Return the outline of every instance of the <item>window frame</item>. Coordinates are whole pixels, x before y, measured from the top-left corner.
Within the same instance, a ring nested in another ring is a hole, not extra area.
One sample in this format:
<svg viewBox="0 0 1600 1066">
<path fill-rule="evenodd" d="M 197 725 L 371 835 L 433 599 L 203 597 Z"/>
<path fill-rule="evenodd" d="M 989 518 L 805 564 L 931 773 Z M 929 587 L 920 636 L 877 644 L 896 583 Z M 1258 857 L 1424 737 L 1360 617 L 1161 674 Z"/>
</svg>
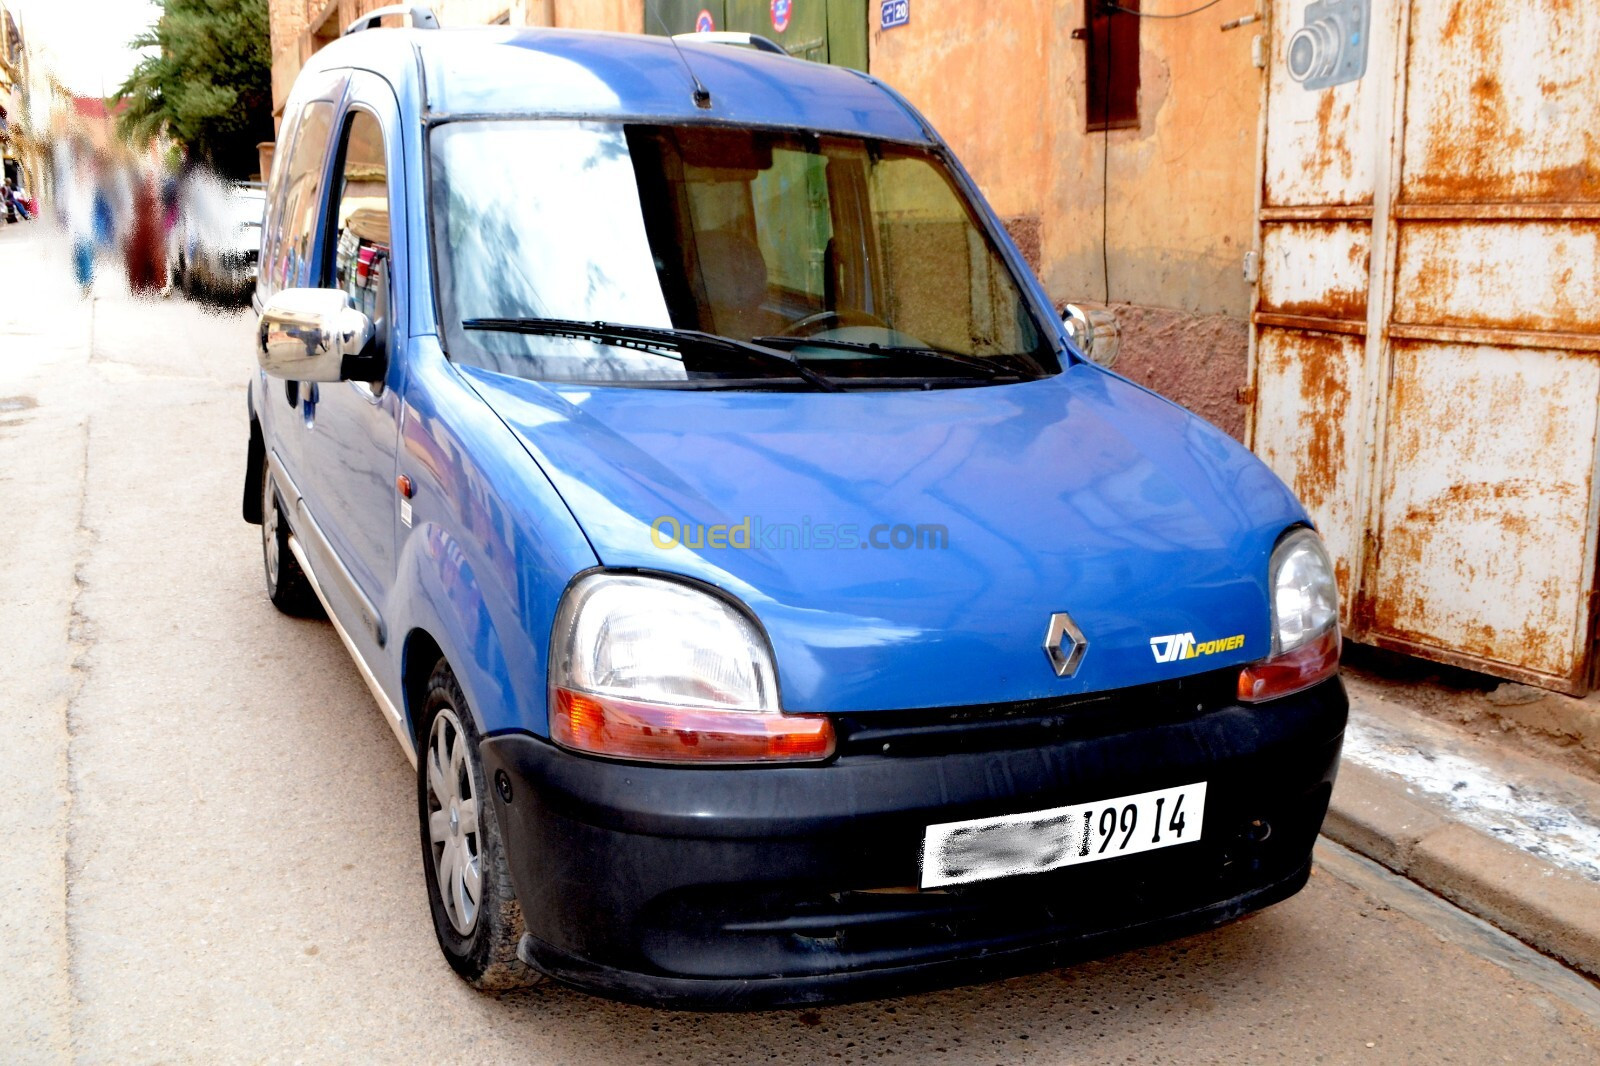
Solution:
<svg viewBox="0 0 1600 1066">
<path fill-rule="evenodd" d="M 329 178 L 342 178 L 346 162 L 350 131 L 358 114 L 365 114 L 377 127 L 385 158 L 385 197 L 391 226 L 390 255 L 391 261 L 394 253 L 392 181 L 390 175 L 390 145 L 384 129 L 382 118 L 373 107 L 362 101 L 351 101 L 343 113 L 333 155 L 333 164 L 329 172 Z M 337 243 L 331 239 L 324 241 L 318 275 L 313 279 L 320 287 L 335 287 L 334 264 Z M 324 207 L 330 235 L 337 230 L 337 213 L 343 198 L 342 184 L 336 194 L 334 182 L 329 180 Z"/>
<path fill-rule="evenodd" d="M 1121 11 L 1105 6 L 1105 0 L 1084 0 L 1084 41 L 1085 128 L 1087 132 L 1140 128 L 1140 67 L 1142 52 L 1140 29 L 1143 19 L 1136 13 L 1140 8 L 1139 0 L 1122 0 L 1117 6 L 1130 10 Z"/>
<path fill-rule="evenodd" d="M 335 127 L 335 138 L 332 143 L 331 163 L 326 174 L 321 207 L 323 240 L 316 274 L 311 280 L 316 287 L 336 288 L 335 267 L 337 220 L 344 193 L 343 176 L 351 131 L 358 114 L 367 116 L 377 127 L 385 162 L 385 198 L 390 234 L 388 250 L 388 303 L 384 323 L 385 379 L 372 382 L 353 380 L 349 382 L 374 402 L 383 395 L 397 348 L 397 329 L 399 274 L 396 265 L 398 243 L 396 239 L 394 161 L 395 156 L 384 120 L 377 107 L 359 98 L 347 99 Z"/>
</svg>

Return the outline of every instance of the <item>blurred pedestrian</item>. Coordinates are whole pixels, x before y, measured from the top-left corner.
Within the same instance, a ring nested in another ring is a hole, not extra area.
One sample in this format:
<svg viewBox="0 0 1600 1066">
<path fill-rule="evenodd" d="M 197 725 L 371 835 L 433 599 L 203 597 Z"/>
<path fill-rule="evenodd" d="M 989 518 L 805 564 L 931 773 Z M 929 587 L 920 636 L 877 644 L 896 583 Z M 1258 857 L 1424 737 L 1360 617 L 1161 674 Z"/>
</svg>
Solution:
<svg viewBox="0 0 1600 1066">
<path fill-rule="evenodd" d="M 92 198 L 92 232 L 95 245 L 104 250 L 109 250 L 114 247 L 116 232 L 116 223 L 111 197 L 105 177 L 97 173 L 97 179 L 94 184 Z"/>
<path fill-rule="evenodd" d="M 124 246 L 124 255 L 129 287 L 134 294 L 157 292 L 164 286 L 162 220 L 159 199 L 153 180 L 147 176 L 135 174 L 133 178 L 131 221 L 128 238 Z"/>
<path fill-rule="evenodd" d="M 91 295 L 93 283 L 98 205 L 100 198 L 94 176 L 80 154 L 76 158 L 64 151 L 58 159 L 58 185 L 61 196 L 62 215 L 72 244 L 74 275 L 84 297 Z"/>
</svg>

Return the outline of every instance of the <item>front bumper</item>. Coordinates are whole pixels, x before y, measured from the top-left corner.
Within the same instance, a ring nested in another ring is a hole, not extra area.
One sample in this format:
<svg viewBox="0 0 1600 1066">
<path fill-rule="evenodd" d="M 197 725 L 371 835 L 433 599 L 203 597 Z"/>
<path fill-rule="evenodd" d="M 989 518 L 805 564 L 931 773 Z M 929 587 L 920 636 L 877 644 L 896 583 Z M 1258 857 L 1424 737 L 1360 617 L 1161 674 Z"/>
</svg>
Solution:
<svg viewBox="0 0 1600 1066">
<path fill-rule="evenodd" d="M 846 753 L 824 766 L 723 769 L 642 766 L 575 756 L 525 732 L 492 736 L 482 746 L 488 775 L 510 779 L 512 801 L 495 800 L 527 929 L 522 955 L 559 980 L 607 995 L 653 1005 L 710 1009 L 807 1004 L 894 994 L 1027 972 L 1215 926 L 1294 894 L 1304 883 L 1337 768 L 1348 703 L 1338 679 L 1262 707 L 1223 706 L 1087 736 L 1070 734 L 1024 747 L 923 754 Z M 1198 842 L 1034 875 L 933 891 L 916 891 L 923 832 L 928 824 L 1036 810 L 1202 781 L 1208 782 L 1204 829 Z"/>
</svg>

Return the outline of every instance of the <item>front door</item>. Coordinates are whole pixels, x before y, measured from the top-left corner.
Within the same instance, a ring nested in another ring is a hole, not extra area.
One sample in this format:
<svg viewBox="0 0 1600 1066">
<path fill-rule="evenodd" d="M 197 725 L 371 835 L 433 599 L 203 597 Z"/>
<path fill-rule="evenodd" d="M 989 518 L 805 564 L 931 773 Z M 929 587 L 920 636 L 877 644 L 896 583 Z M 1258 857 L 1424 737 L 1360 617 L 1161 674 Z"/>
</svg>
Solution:
<svg viewBox="0 0 1600 1066">
<path fill-rule="evenodd" d="M 403 371 L 403 332 L 397 319 L 404 302 L 396 262 L 403 262 L 404 236 L 398 225 L 392 230 L 390 205 L 401 200 L 398 110 L 386 82 L 359 72 L 352 80 L 347 106 L 340 120 L 326 209 L 325 246 L 313 286 L 340 288 L 373 322 L 387 362 L 374 381 L 346 381 L 316 385 L 302 400 L 308 429 L 300 487 L 313 518 L 346 572 L 337 593 L 323 582 L 345 629 L 369 663 L 378 663 L 377 653 L 389 640 L 381 617 L 394 581 L 399 497 L 396 487 L 396 452 Z"/>
</svg>

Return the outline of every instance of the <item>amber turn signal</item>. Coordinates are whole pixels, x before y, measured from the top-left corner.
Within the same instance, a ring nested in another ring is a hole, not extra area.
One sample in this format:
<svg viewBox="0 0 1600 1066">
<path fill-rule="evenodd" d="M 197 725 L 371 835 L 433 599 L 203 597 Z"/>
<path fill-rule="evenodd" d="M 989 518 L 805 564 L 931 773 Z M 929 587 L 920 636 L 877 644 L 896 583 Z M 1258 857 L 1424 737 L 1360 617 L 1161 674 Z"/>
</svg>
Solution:
<svg viewBox="0 0 1600 1066">
<path fill-rule="evenodd" d="M 1337 626 L 1299 647 L 1271 659 L 1256 663 L 1244 668 L 1238 677 L 1237 697 L 1241 702 L 1258 703 L 1299 692 L 1335 675 L 1338 670 L 1341 640 Z"/>
<path fill-rule="evenodd" d="M 573 750 L 612 758 L 669 763 L 768 763 L 824 760 L 834 754 L 835 735 L 831 720 L 825 716 L 681 707 L 599 696 L 556 687 L 551 709 L 551 737 L 556 743 Z"/>
</svg>

